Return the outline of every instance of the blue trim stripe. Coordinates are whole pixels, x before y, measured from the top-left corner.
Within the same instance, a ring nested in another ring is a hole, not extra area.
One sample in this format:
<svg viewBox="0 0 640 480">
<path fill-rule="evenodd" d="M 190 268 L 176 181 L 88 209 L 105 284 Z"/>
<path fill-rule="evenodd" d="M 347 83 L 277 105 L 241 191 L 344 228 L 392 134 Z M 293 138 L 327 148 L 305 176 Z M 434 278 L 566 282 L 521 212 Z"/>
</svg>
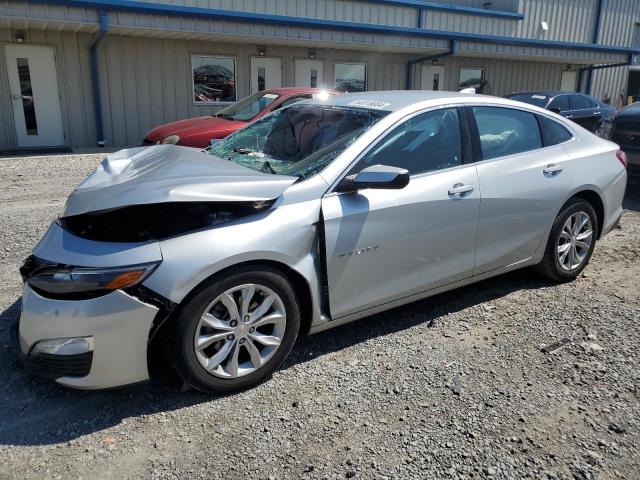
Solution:
<svg viewBox="0 0 640 480">
<path fill-rule="evenodd" d="M 370 3 L 377 3 L 411 7 L 453 13 L 470 15 L 494 17 L 515 20 L 524 20 L 524 15 L 520 13 L 501 10 L 495 10 L 480 8 L 461 6 L 443 3 L 417 0 L 369 0 Z"/>
<path fill-rule="evenodd" d="M 228 21 L 312 28 L 325 28 L 361 32 L 390 34 L 428 38 L 476 42 L 494 44 L 524 46 L 542 48 L 563 48 L 575 50 L 625 54 L 640 54 L 640 49 L 636 49 L 624 47 L 588 44 L 480 34 L 384 25 L 309 18 L 201 8 L 143 2 L 131 0 L 30 0 L 39 3 L 57 4 L 73 7 L 84 7 L 160 15 L 174 15 Z"/>
</svg>

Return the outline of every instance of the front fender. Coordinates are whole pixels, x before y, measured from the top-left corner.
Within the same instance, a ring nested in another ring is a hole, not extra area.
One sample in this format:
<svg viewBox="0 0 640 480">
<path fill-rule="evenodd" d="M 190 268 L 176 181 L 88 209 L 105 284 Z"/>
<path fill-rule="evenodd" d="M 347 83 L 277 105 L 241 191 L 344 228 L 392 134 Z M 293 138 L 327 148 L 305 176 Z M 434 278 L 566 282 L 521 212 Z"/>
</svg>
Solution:
<svg viewBox="0 0 640 480">
<path fill-rule="evenodd" d="M 319 217 L 320 201 L 315 200 L 277 207 L 266 214 L 258 214 L 233 224 L 160 241 L 163 261 L 150 277 L 144 282 L 145 286 L 174 302 L 179 303 L 204 281 L 219 272 L 242 263 L 261 261 L 274 262 L 285 266 L 300 274 L 308 282 L 313 304 L 312 324 L 319 318 L 320 307 L 320 293 L 317 222 Z"/>
</svg>

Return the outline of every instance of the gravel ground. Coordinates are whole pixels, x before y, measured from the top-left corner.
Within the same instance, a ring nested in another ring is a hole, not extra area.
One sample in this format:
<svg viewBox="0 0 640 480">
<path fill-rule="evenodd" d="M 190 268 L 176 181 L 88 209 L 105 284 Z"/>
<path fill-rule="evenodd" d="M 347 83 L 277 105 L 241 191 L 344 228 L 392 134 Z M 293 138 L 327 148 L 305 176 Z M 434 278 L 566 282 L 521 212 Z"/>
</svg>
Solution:
<svg viewBox="0 0 640 480">
<path fill-rule="evenodd" d="M 640 314 L 640 201 L 631 198 L 621 226 L 600 242 L 586 272 L 573 284 L 553 285 L 527 271 L 517 272 L 438 296 L 306 339 L 295 347 L 291 357 L 269 382 L 242 394 L 213 398 L 191 391 L 181 392 L 177 383 L 165 380 L 130 389 L 104 392 L 78 392 L 28 377 L 18 366 L 9 345 L 8 326 L 19 314 L 20 284 L 18 265 L 62 208 L 67 194 L 97 164 L 98 156 L 58 156 L 53 158 L 0 160 L 0 472 L 0 478 L 342 478 L 640 478 L 640 331 L 637 324 Z M 541 348 L 566 337 L 570 343 L 553 353 L 543 353 Z"/>
</svg>

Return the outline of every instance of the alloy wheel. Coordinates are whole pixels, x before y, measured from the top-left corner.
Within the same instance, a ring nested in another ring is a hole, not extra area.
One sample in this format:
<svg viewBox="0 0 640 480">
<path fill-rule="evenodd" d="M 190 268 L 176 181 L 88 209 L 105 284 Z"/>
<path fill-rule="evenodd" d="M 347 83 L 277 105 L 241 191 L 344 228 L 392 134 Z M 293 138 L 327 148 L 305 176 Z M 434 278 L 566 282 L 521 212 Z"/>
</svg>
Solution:
<svg viewBox="0 0 640 480">
<path fill-rule="evenodd" d="M 557 247 L 557 255 L 561 268 L 567 271 L 572 271 L 577 269 L 583 264 L 589 253 L 593 239 L 593 232 L 592 223 L 589 215 L 582 211 L 578 211 L 570 216 L 566 221 L 560 234 Z"/>
<path fill-rule="evenodd" d="M 254 284 L 243 284 L 227 290 L 210 303 L 204 311 L 195 330 L 194 345 L 196 357 L 203 368 L 213 376 L 229 379 L 241 377 L 254 372 L 266 364 L 276 352 L 281 344 L 286 326 L 286 313 L 282 299 L 272 290 L 262 285 Z"/>
</svg>

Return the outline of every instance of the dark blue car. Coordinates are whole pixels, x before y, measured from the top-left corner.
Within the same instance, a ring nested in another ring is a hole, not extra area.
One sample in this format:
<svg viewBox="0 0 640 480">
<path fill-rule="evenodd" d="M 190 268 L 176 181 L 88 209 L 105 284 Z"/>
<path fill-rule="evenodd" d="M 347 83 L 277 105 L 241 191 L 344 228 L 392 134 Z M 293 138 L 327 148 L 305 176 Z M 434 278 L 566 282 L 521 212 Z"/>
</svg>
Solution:
<svg viewBox="0 0 640 480">
<path fill-rule="evenodd" d="M 615 108 L 610 105 L 605 104 L 586 94 L 569 92 L 555 91 L 543 91 L 539 92 L 519 92 L 511 94 L 508 98 L 537 106 L 552 111 L 572 120 L 587 129 L 593 132 L 595 126 L 598 124 L 601 118 L 607 117 L 615 113 Z"/>
</svg>

